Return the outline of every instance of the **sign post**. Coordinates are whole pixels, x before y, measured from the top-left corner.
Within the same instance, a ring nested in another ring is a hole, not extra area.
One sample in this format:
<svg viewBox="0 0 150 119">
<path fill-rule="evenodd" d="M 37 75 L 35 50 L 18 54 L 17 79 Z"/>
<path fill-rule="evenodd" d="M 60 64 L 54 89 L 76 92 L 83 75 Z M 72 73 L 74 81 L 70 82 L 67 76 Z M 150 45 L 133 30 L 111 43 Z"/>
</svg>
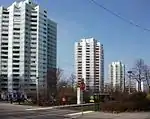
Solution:
<svg viewBox="0 0 150 119">
<path fill-rule="evenodd" d="M 83 78 L 80 84 L 81 96 L 81 104 L 83 104 L 83 92 L 85 89 L 85 84 Z M 81 105 L 82 107 L 82 116 L 83 114 L 83 105 Z"/>
<path fill-rule="evenodd" d="M 81 94 L 80 87 L 77 87 L 77 104 L 81 104 Z"/>
</svg>

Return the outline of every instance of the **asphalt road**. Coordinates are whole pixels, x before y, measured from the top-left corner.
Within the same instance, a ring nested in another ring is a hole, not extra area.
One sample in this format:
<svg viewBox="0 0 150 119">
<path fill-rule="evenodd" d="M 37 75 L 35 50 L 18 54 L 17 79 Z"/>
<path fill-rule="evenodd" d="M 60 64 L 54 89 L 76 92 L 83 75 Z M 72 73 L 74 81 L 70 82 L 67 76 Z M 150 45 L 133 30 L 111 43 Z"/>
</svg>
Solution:
<svg viewBox="0 0 150 119">
<path fill-rule="evenodd" d="M 74 113 L 78 111 L 69 110 L 59 109 L 50 109 L 38 110 L 38 109 L 38 107 L 25 106 L 21 105 L 17 105 L 5 103 L 0 103 L 0 119 L 64 119 L 66 114 Z M 37 110 L 26 110 L 29 109 L 33 109 L 31 108 L 36 109 L 37 109 Z"/>
</svg>

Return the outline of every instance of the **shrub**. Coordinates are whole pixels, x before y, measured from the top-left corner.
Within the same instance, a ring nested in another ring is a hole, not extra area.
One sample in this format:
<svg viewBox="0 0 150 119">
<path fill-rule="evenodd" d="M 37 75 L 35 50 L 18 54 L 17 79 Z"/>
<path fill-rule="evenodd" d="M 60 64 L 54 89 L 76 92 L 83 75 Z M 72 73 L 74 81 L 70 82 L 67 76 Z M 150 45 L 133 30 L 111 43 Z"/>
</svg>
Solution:
<svg viewBox="0 0 150 119">
<path fill-rule="evenodd" d="M 146 93 L 141 92 L 137 92 L 137 93 L 130 94 L 128 100 L 126 101 L 134 101 L 132 102 L 137 101 L 142 101 L 146 99 Z"/>
<path fill-rule="evenodd" d="M 101 108 L 102 111 L 106 111 L 111 112 L 115 111 L 118 112 L 133 111 L 146 111 L 150 110 L 150 100 L 147 99 L 149 98 L 147 98 L 145 93 L 140 92 L 138 93 L 131 94 L 125 97 L 123 95 L 122 100 L 120 97 L 119 101 L 117 98 L 117 101 L 113 101 L 101 104 L 100 108 Z"/>
<path fill-rule="evenodd" d="M 103 111 L 113 112 L 114 111 L 119 112 L 123 112 L 127 110 L 125 105 L 120 103 L 121 102 L 112 101 L 114 102 L 110 102 L 101 104 L 100 110 L 101 109 Z"/>
<path fill-rule="evenodd" d="M 149 101 L 150 99 L 150 95 L 149 93 L 146 97 Z"/>
</svg>

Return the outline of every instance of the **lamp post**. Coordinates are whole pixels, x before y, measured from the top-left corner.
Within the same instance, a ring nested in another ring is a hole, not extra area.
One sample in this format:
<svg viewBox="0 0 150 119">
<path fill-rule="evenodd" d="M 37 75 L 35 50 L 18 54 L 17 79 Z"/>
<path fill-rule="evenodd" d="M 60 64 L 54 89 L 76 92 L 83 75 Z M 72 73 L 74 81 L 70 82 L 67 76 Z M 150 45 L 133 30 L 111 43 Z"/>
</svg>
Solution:
<svg viewBox="0 0 150 119">
<path fill-rule="evenodd" d="M 66 102 L 65 93 L 65 87 L 67 87 L 63 85 L 62 88 L 62 92 L 63 90 L 62 95 L 62 103 L 64 106 Z"/>
<path fill-rule="evenodd" d="M 131 92 L 131 79 L 132 71 L 128 71 L 129 77 L 129 95 Z"/>
<path fill-rule="evenodd" d="M 39 77 L 37 77 L 36 80 L 36 94 L 37 96 L 36 95 L 37 101 L 37 105 L 39 105 Z"/>
</svg>

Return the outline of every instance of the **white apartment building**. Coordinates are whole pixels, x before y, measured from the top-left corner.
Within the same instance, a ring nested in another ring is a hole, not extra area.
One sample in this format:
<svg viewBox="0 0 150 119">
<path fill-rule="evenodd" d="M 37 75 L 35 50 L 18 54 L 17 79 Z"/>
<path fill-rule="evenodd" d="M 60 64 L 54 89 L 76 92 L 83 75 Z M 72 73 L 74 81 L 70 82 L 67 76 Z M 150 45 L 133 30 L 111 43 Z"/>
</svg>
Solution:
<svg viewBox="0 0 150 119">
<path fill-rule="evenodd" d="M 23 0 L 25 1 L 15 2 L 7 8 L 1 7 L 0 8 L 0 68 L 1 90 L 4 91 L 12 92 L 17 91 L 21 88 L 25 91 L 35 91 L 36 89 L 36 81 L 38 78 L 39 85 L 44 85 L 46 80 L 47 80 L 47 71 L 51 68 L 56 68 L 56 52 L 57 28 L 57 24 L 49 19 L 48 20 L 48 16 L 47 11 L 42 9 L 39 5 L 35 3 L 30 0 Z"/>
<path fill-rule="evenodd" d="M 140 86 L 141 86 L 141 91 L 144 92 L 148 92 L 148 86 L 146 81 L 141 81 L 141 85 L 139 84 L 140 83 L 136 81 L 136 91 L 139 91 L 140 90 Z"/>
<path fill-rule="evenodd" d="M 87 39 L 82 39 L 78 42 L 75 43 L 75 65 L 76 75 L 76 79 L 79 83 L 83 78 L 86 85 L 86 90 L 91 90 L 96 92 L 103 91 L 104 83 L 104 54 L 103 45 L 99 42 L 93 38 L 89 38 Z"/>
<path fill-rule="evenodd" d="M 115 90 L 123 90 L 125 86 L 124 87 L 125 83 L 124 80 L 125 82 L 125 65 L 120 62 L 112 62 L 109 66 L 109 79 L 111 82 L 111 87 Z"/>
</svg>

